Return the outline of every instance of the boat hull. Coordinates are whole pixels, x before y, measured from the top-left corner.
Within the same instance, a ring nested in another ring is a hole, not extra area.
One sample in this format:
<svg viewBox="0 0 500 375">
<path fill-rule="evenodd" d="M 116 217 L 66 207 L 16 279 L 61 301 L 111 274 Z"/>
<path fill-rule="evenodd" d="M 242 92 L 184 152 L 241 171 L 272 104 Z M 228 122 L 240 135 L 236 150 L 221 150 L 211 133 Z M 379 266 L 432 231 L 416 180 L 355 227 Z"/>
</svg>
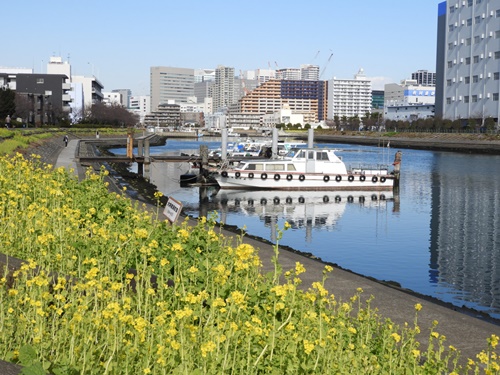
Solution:
<svg viewBox="0 0 500 375">
<path fill-rule="evenodd" d="M 319 173 L 308 173 L 262 172 L 224 171 L 214 176 L 221 189 L 239 189 L 246 190 L 250 189 L 263 190 L 317 191 L 357 191 L 361 190 L 370 191 L 381 191 L 394 189 L 394 175 L 390 174 L 358 174 L 336 175 L 327 175 Z"/>
</svg>

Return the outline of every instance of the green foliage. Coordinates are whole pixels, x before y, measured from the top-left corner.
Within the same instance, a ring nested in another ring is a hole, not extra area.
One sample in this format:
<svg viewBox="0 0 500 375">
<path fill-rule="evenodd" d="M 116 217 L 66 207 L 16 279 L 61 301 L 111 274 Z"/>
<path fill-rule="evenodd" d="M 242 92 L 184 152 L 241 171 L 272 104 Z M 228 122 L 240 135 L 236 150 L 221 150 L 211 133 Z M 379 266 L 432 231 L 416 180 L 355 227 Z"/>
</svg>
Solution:
<svg viewBox="0 0 500 375">
<path fill-rule="evenodd" d="M 8 115 L 12 117 L 15 113 L 16 109 L 15 102 L 15 91 L 8 89 L 6 90 L 0 90 L 0 123 L 3 124 L 5 119 Z"/>
<path fill-rule="evenodd" d="M 18 155 L 0 158 L 0 249 L 9 255 L 26 261 L 19 269 L 0 279 L 0 358 L 25 365 L 27 374 L 47 372 L 55 374 L 291 374 L 361 373 L 380 374 L 433 374 L 464 370 L 456 365 L 459 352 L 444 345 L 445 338 L 431 327 L 429 350 L 422 351 L 415 336 L 421 331 L 417 319 L 421 306 L 417 305 L 413 324 L 401 327 L 380 316 L 360 289 L 347 301 L 339 300 L 325 289 L 325 282 L 333 268 L 326 266 L 322 275 L 308 289 L 301 287 L 301 274 L 305 272 L 304 266 L 298 262 L 293 269 L 282 270 L 275 246 L 274 271 L 263 276 L 257 250 L 244 242 L 242 237 L 225 237 L 216 226 L 216 216 L 199 219 L 194 226 L 186 221 L 174 225 L 158 220 L 159 206 L 152 212 L 132 201 L 123 194 L 109 194 L 105 182 L 106 170 L 96 174 L 88 169 L 86 179 L 81 182 L 64 168 L 53 169 L 36 161 L 30 162 Z M 476 364 L 469 366 L 472 373 L 481 367 L 491 372 L 497 369 L 495 348 L 499 338 L 492 335 L 487 350 L 481 353 Z M 283 229 L 277 228 L 279 241 L 289 227 L 288 222 Z"/>
</svg>

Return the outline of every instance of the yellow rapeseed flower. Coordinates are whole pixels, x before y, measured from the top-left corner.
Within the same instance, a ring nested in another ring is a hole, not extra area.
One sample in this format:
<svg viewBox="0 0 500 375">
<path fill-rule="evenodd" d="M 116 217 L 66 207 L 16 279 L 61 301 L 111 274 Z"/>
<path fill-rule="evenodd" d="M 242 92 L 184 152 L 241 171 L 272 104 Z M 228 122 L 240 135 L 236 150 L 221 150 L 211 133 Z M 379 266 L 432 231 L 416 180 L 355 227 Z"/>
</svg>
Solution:
<svg viewBox="0 0 500 375">
<path fill-rule="evenodd" d="M 391 336 L 394 340 L 396 343 L 399 343 L 401 339 L 401 336 L 397 333 L 393 333 L 392 335 L 391 333 Z"/>
<path fill-rule="evenodd" d="M 306 272 L 306 270 L 304 266 L 300 262 L 296 262 L 295 269 L 295 273 L 297 276 L 301 274 Z"/>
<path fill-rule="evenodd" d="M 414 304 L 416 305 L 414 306 L 416 311 L 420 311 L 422 309 L 422 305 L 420 303 L 416 303 L 418 304 Z"/>
<path fill-rule="evenodd" d="M 305 339 L 303 342 L 305 353 L 309 355 L 314 349 L 315 347 L 314 343 L 310 342 L 310 341 Z"/>
<path fill-rule="evenodd" d="M 210 341 L 207 342 L 202 344 L 201 347 L 202 356 L 206 358 L 207 354 L 212 352 L 216 349 L 216 345 L 214 342 Z"/>
</svg>

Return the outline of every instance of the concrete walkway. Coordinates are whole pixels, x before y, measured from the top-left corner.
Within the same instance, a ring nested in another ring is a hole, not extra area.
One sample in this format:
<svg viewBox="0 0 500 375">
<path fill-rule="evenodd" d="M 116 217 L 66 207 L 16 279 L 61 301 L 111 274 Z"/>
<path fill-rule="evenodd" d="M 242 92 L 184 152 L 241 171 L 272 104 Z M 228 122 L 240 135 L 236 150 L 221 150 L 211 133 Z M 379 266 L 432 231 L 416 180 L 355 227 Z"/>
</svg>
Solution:
<svg viewBox="0 0 500 375">
<path fill-rule="evenodd" d="M 75 139 L 69 141 L 67 147 L 63 148 L 59 155 L 56 163 L 54 168 L 64 167 L 69 170 L 73 170 L 76 176 L 78 173 L 78 166 L 76 160 L 76 151 L 78 146 L 79 140 Z"/>
<path fill-rule="evenodd" d="M 420 303 L 423 307 L 418 316 L 421 333 L 418 339 L 425 347 L 433 321 L 438 321 L 437 332 L 446 336 L 445 346 L 454 345 L 462 354 L 463 360 L 470 358 L 475 359 L 476 354 L 487 347 L 487 338 L 494 334 L 500 336 L 500 323 L 489 321 L 464 313 L 453 307 L 414 294 L 341 269 L 335 268 L 326 282 L 326 288 L 336 296 L 337 300 L 346 301 L 356 293 L 357 288 L 362 288 L 365 300 L 374 295 L 372 307 L 377 308 L 382 316 L 402 325 L 407 321 L 411 326 L 415 316 L 415 304 Z M 285 270 L 294 269 L 297 261 L 305 266 L 307 272 L 301 275 L 304 288 L 308 288 L 313 282 L 321 280 L 325 264 L 292 251 L 280 249 L 279 262 Z M 244 241 L 258 249 L 264 268 L 264 272 L 271 271 L 275 268 L 271 262 L 274 255 L 273 245 L 245 236 Z M 72 140 L 59 156 L 56 165 L 71 168 L 77 171 L 79 167 L 75 161 L 75 154 L 78 144 L 78 140 Z M 234 232 L 223 230 L 225 236 L 235 236 Z M 196 224 L 196 220 L 191 220 L 192 225 Z"/>
</svg>

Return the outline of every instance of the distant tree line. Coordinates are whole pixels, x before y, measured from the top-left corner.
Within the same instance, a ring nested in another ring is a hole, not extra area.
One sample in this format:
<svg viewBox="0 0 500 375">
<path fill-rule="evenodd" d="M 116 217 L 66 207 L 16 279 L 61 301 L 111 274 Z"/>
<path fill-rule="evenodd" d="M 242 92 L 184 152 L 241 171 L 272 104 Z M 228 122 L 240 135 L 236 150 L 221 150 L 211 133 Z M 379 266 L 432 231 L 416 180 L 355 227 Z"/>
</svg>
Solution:
<svg viewBox="0 0 500 375">
<path fill-rule="evenodd" d="M 389 131 L 412 132 L 460 132 L 464 133 L 493 132 L 500 130 L 494 118 L 490 117 L 483 118 L 479 116 L 476 118 L 451 120 L 439 118 L 418 118 L 410 120 L 384 120 L 382 113 L 375 112 L 373 113 L 367 113 L 361 118 L 357 116 L 350 117 L 342 116 L 334 116 L 334 120 L 325 120 L 325 128 L 331 130 L 358 131 Z M 277 129 L 290 130 L 307 129 L 311 127 L 310 124 L 300 125 L 302 124 L 276 124 Z"/>
</svg>

